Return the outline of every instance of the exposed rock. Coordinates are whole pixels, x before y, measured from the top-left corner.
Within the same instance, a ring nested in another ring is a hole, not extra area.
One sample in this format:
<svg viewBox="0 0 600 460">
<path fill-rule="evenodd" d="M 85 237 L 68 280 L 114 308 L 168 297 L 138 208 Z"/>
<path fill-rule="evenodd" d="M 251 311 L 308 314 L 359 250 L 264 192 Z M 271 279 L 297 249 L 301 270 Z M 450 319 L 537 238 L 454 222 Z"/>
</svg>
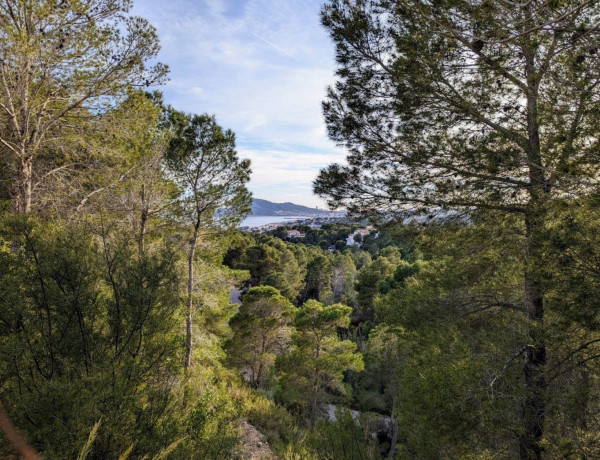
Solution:
<svg viewBox="0 0 600 460">
<path fill-rule="evenodd" d="M 240 454 L 238 458 L 246 460 L 278 460 L 278 458 L 272 451 L 264 435 L 258 431 L 255 427 L 250 424 L 244 418 L 241 422 L 241 426 L 243 433 L 243 441 Z"/>
<path fill-rule="evenodd" d="M 323 406 L 326 412 L 326 416 L 325 419 L 332 422 L 338 421 L 337 420 L 336 412 L 338 408 L 335 405 L 331 404 L 325 404 Z M 350 410 L 351 415 L 353 419 L 357 419 L 358 418 L 360 414 L 358 411 L 354 410 Z"/>
</svg>

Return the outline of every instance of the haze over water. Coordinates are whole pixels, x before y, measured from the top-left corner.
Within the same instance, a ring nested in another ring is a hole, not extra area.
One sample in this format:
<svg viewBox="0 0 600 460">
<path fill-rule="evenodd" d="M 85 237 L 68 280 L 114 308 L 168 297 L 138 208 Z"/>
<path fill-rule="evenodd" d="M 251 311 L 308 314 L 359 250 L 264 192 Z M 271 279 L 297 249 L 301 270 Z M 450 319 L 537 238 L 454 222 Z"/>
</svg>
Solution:
<svg viewBox="0 0 600 460">
<path fill-rule="evenodd" d="M 282 223 L 308 218 L 305 216 L 249 216 L 241 222 L 240 227 L 257 227 L 270 224 L 278 223 Z"/>
</svg>

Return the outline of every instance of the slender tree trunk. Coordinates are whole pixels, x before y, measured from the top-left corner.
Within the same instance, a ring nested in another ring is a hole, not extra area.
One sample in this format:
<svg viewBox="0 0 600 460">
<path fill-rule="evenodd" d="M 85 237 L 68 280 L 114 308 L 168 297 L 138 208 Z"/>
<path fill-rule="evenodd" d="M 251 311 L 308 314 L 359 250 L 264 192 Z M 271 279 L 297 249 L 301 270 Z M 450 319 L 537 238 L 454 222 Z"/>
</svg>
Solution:
<svg viewBox="0 0 600 460">
<path fill-rule="evenodd" d="M 336 268 L 333 273 L 332 277 L 332 281 L 334 298 L 334 302 L 338 303 L 342 301 L 343 290 L 344 286 L 344 273 L 342 269 Z"/>
<path fill-rule="evenodd" d="M 140 219 L 139 245 L 139 254 L 141 259 L 144 255 L 145 249 L 145 237 L 148 218 L 149 212 L 146 197 L 145 188 L 145 184 L 142 184 L 141 195 L 141 199 L 142 207 Z"/>
<path fill-rule="evenodd" d="M 397 445 L 398 437 L 398 426 L 395 415 L 394 411 L 395 403 L 395 397 L 392 401 L 392 409 L 390 417 L 391 421 L 390 425 L 391 432 L 390 449 L 387 455 L 387 458 L 394 458 Z"/>
<path fill-rule="evenodd" d="M 255 389 L 259 388 L 262 381 L 262 377 L 264 370 L 263 360 L 267 350 L 266 344 L 265 333 L 263 332 L 261 341 L 260 358 L 260 363 L 257 370 L 254 380 L 253 384 Z"/>
<path fill-rule="evenodd" d="M 316 425 L 317 416 L 318 400 L 318 387 L 313 389 L 313 392 L 310 398 L 310 426 L 313 427 Z"/>
<path fill-rule="evenodd" d="M 35 151 L 32 133 L 30 131 L 30 125 L 31 119 L 29 94 L 31 65 L 29 58 L 26 57 L 20 70 L 18 77 L 20 77 L 18 93 L 18 109 L 13 115 L 12 127 L 14 138 L 18 145 L 18 150 L 14 152 L 18 155 L 19 161 L 14 190 L 13 189 L 14 197 L 13 206 L 17 214 L 29 213 L 31 209 L 33 182 L 33 160 Z M 26 17 L 26 22 L 30 21 L 30 17 Z"/>
<path fill-rule="evenodd" d="M 194 228 L 193 238 L 190 241 L 190 247 L 188 255 L 188 275 L 187 298 L 186 338 L 186 352 L 185 369 L 190 368 L 191 364 L 193 347 L 192 321 L 193 307 L 193 289 L 194 267 L 194 260 L 200 224 L 200 220 L 198 219 Z"/>
<path fill-rule="evenodd" d="M 529 342 L 526 349 L 524 370 L 526 390 L 522 413 L 522 432 L 519 440 L 520 456 L 521 460 L 542 460 L 542 455 L 541 441 L 543 437 L 546 406 L 545 396 L 546 388 L 545 370 L 546 364 L 546 350 L 544 336 L 543 319 L 544 315 L 543 294 L 537 264 L 534 224 L 527 218 L 527 253 L 528 259 L 524 278 L 525 288 L 525 305 L 529 331 Z"/>
<path fill-rule="evenodd" d="M 540 244 L 542 240 L 545 214 L 545 204 L 550 191 L 546 179 L 542 162 L 538 107 L 539 87 L 541 75 L 536 67 L 536 51 L 527 46 L 522 49 L 526 62 L 525 73 L 527 81 L 527 120 L 528 148 L 526 152 L 529 171 L 530 191 L 530 198 L 525 218 L 526 236 L 524 286 L 525 294 L 525 309 L 528 332 L 528 341 L 525 356 L 524 374 L 525 378 L 525 396 L 522 409 L 522 423 L 519 446 L 521 460 L 541 460 L 543 450 L 541 444 L 544 433 L 544 425 L 546 409 L 546 350 L 544 336 L 544 305 L 543 296 L 544 292 L 541 280 L 542 261 Z M 526 18 L 530 19 L 531 15 L 526 6 Z"/>
<path fill-rule="evenodd" d="M 253 387 L 257 390 L 260 386 L 262 379 L 263 368 L 263 364 L 261 362 L 258 367 L 256 374 L 254 375 L 253 382 Z"/>
<path fill-rule="evenodd" d="M 15 213 L 20 214 L 28 213 L 31 211 L 32 193 L 33 169 L 33 156 L 27 155 L 24 150 L 22 153 L 22 158 L 19 163 L 19 170 L 18 170 L 13 192 L 13 206 Z"/>
<path fill-rule="evenodd" d="M 318 401 L 319 383 L 319 370 L 317 365 L 315 363 L 315 370 L 314 368 L 315 376 L 315 381 L 313 387 L 313 391 L 310 397 L 310 426 L 313 427 L 315 426 L 317 418 Z M 320 339 L 317 339 L 317 343 L 315 353 L 315 361 L 320 357 Z"/>
</svg>

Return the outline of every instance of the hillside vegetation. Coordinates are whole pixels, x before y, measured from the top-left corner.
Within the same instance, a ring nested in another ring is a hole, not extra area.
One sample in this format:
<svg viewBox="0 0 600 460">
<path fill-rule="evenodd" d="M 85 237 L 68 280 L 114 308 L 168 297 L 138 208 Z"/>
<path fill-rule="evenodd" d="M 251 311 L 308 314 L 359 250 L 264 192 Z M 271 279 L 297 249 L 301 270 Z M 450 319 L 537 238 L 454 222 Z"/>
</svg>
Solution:
<svg viewBox="0 0 600 460">
<path fill-rule="evenodd" d="M 10 459 L 240 459 L 267 455 L 287 460 L 380 459 L 600 459 L 600 219 L 599 166 L 600 3 L 589 0 L 435 0 L 330 0 L 323 6 L 321 20 L 336 45 L 337 79 L 323 105 L 329 136 L 348 152 L 347 162 L 325 167 L 314 181 L 314 190 L 333 207 L 346 209 L 357 221 L 329 223 L 319 228 L 297 225 L 292 235 L 283 227 L 264 235 L 236 230 L 247 214 L 314 213 L 311 208 L 253 200 L 248 188 L 252 164 L 237 153 L 235 133 L 219 124 L 215 115 L 186 113 L 164 102 L 162 94 L 149 88 L 167 82 L 168 67 L 156 62 L 160 41 L 148 21 L 131 15 L 129 0 L 0 0 L 0 429 L 0 457 Z"/>
</svg>

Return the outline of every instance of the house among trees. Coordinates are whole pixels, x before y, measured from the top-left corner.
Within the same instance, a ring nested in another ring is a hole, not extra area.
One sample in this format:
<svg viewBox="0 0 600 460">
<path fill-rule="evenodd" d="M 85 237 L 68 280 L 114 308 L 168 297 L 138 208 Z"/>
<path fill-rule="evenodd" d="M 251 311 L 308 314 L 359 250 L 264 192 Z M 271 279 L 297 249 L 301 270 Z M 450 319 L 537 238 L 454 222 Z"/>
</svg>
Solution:
<svg viewBox="0 0 600 460">
<path fill-rule="evenodd" d="M 305 237 L 305 233 L 303 233 L 297 230 L 288 230 L 287 234 L 288 238 L 303 238 Z"/>
<path fill-rule="evenodd" d="M 361 246 L 362 242 L 365 236 L 369 235 L 374 228 L 370 226 L 365 228 L 355 230 L 354 232 L 348 235 L 346 243 L 349 246 L 354 246 L 352 245 Z"/>
</svg>

